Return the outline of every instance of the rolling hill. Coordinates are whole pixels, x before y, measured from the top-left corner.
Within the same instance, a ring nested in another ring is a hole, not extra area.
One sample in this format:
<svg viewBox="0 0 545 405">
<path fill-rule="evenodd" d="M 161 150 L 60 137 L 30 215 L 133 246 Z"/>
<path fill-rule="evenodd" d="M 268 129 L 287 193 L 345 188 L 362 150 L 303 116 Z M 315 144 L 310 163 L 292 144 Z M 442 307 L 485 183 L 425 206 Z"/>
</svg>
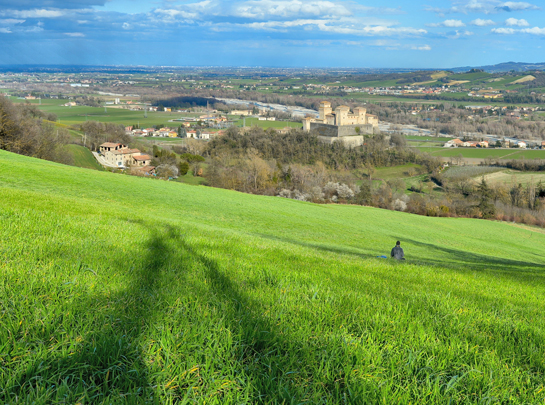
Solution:
<svg viewBox="0 0 545 405">
<path fill-rule="evenodd" d="M 483 220 L 425 217 L 359 206 L 320 205 L 70 167 L 0 151 L 0 403 L 237 403 L 535 403 L 544 401 L 545 278 L 545 236 L 542 230 Z M 387 255 L 398 238 L 407 255 L 407 262 L 393 262 L 376 256 Z"/>
<path fill-rule="evenodd" d="M 504 72 L 508 72 L 512 70 L 519 72 L 531 71 L 536 70 L 545 70 L 545 63 L 534 63 L 512 62 L 506 62 L 494 65 L 490 65 L 475 67 L 468 67 L 470 66 L 448 69 L 455 72 L 465 72 L 471 69 L 481 69 L 487 72 L 494 73 Z"/>
</svg>

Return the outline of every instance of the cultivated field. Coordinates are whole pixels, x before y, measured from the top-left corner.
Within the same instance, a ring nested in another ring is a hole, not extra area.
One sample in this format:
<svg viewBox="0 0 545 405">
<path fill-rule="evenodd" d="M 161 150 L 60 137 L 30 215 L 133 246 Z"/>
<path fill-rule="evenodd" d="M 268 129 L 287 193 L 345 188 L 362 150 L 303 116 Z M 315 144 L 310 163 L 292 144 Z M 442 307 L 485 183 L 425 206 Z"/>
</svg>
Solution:
<svg viewBox="0 0 545 405">
<path fill-rule="evenodd" d="M 265 129 L 270 128 L 280 129 L 283 128 L 288 127 L 301 129 L 303 125 L 301 122 L 276 121 L 261 121 L 257 118 L 250 118 L 248 117 L 244 120 L 237 116 L 230 116 L 231 119 L 235 120 L 235 125 L 241 127 L 242 127 L 245 121 L 246 128 L 247 127 L 257 126 Z"/>
<path fill-rule="evenodd" d="M 125 126 L 138 124 L 143 128 L 158 125 L 162 125 L 176 127 L 180 126 L 182 122 L 170 122 L 171 120 L 198 116 L 203 114 L 168 112 L 147 112 L 147 117 L 145 117 L 144 111 L 134 111 L 127 109 L 110 106 L 102 107 L 75 106 L 71 107 L 63 106 L 70 100 L 52 99 L 43 99 L 39 105 L 39 100 L 31 100 L 30 102 L 46 113 L 53 113 L 57 115 L 59 123 L 69 126 L 82 123 L 88 120 L 110 123 L 116 123 Z M 272 121 L 260 121 L 256 118 L 246 118 L 246 126 L 252 126 L 256 125 L 263 128 L 282 128 L 287 126 L 297 128 L 301 128 L 302 124 L 298 122 Z M 236 116 L 230 116 L 236 121 L 235 125 L 242 126 L 243 120 Z M 27 101 L 11 97 L 12 102 L 22 103 Z"/>
<path fill-rule="evenodd" d="M 490 221 L 425 217 L 365 207 L 314 204 L 74 168 L 0 151 L 0 377 L 0 403 L 193 403 L 226 404 L 499 403 L 542 403 L 545 399 L 545 277 L 545 235 L 538 231 Z M 402 263 L 384 259 L 397 239 L 401 240 L 408 260 Z"/>
<path fill-rule="evenodd" d="M 530 183 L 537 184 L 540 182 L 545 183 L 545 172 L 521 172 L 514 170 L 504 170 L 498 172 L 489 174 L 484 176 L 486 181 L 490 184 L 498 183 L 503 184 L 509 185 L 514 184 L 519 184 L 525 185 Z"/>
<path fill-rule="evenodd" d="M 507 160 L 516 159 L 545 159 L 545 150 L 531 150 L 509 149 L 469 148 L 447 148 L 428 146 L 430 147 L 421 146 L 417 149 L 435 156 L 442 157 L 455 157 L 461 155 L 465 158 L 472 158 L 476 159 L 478 158 L 485 159 L 489 157 L 494 158 L 498 158 Z"/>
</svg>

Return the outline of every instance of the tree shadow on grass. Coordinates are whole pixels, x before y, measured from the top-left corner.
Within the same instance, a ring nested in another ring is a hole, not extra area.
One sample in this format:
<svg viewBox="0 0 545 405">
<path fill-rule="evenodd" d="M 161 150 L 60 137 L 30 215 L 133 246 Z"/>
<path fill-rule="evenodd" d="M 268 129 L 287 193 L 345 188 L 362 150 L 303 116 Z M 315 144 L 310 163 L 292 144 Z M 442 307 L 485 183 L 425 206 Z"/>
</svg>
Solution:
<svg viewBox="0 0 545 405">
<path fill-rule="evenodd" d="M 519 282 L 526 281 L 533 284 L 536 282 L 545 282 L 544 264 L 529 261 L 515 260 L 476 253 L 474 253 L 459 249 L 454 249 L 437 244 L 426 243 L 411 239 L 404 238 L 404 242 L 423 248 L 432 255 L 441 259 L 436 260 L 428 258 L 423 259 L 419 258 L 414 259 L 415 264 L 431 265 L 444 268 L 456 270 L 462 272 L 474 271 L 485 272 L 491 272 L 501 277 L 505 277 Z M 410 257 L 408 262 L 411 262 Z"/>
<path fill-rule="evenodd" d="M 438 259 L 405 256 L 407 260 L 401 263 L 388 260 L 392 264 L 413 264 L 438 267 L 462 272 L 473 271 L 486 271 L 493 272 L 499 276 L 506 277 L 515 281 L 533 283 L 537 281 L 545 281 L 544 264 L 528 261 L 514 260 L 449 248 L 445 246 L 422 242 L 412 239 L 403 238 L 404 243 L 421 247 Z M 326 246 L 314 243 L 282 237 L 278 237 L 266 234 L 258 234 L 259 237 L 280 242 L 287 243 L 318 250 L 323 252 L 348 255 L 363 259 L 374 259 L 382 255 L 389 256 L 389 248 L 385 248 L 385 252 L 378 252 L 374 254 L 357 252 L 357 248 L 340 246 Z M 392 241 L 398 237 L 392 236 Z"/>
<path fill-rule="evenodd" d="M 232 353 L 232 358 L 236 363 L 235 375 L 237 379 L 244 380 L 250 403 L 298 404 L 303 402 L 314 403 L 364 403 L 364 398 L 371 399 L 375 394 L 364 396 L 361 384 L 351 384 L 348 376 L 353 360 L 346 345 L 340 340 L 334 341 L 316 336 L 312 344 L 308 340 L 304 341 L 291 329 L 299 327 L 277 314 L 265 316 L 263 303 L 243 292 L 243 288 L 229 278 L 216 261 L 210 259 L 189 243 L 183 241 L 182 246 L 195 260 L 203 265 L 209 289 L 208 293 L 219 299 L 219 303 L 227 326 L 236 341 L 236 348 Z"/>
<path fill-rule="evenodd" d="M 261 234 L 256 234 L 256 236 L 278 242 L 287 243 L 296 245 L 307 248 L 315 249 L 323 252 L 330 253 L 350 255 L 358 257 L 362 259 L 368 259 L 377 258 L 377 256 L 384 255 L 385 253 L 381 253 L 373 254 L 360 252 L 358 248 L 350 246 L 351 247 L 341 246 L 325 246 L 321 244 L 303 241 L 296 239 L 292 239 L 283 237 L 279 237 L 267 234 L 259 233 Z M 386 253 L 390 254 L 389 253 L 389 248 Z"/>
<path fill-rule="evenodd" d="M 141 343 L 143 335 L 161 308 L 162 296 L 161 285 L 165 270 L 174 254 L 170 245 L 178 236 L 173 227 L 150 227 L 151 235 L 144 248 L 149 252 L 141 260 L 142 265 L 137 268 L 127 269 L 128 257 L 120 254 L 117 262 L 110 271 L 132 272 L 129 284 L 118 292 L 112 293 L 91 294 L 74 289 L 73 294 L 80 296 L 74 300 L 67 313 L 55 318 L 56 324 L 49 325 L 32 338 L 36 341 L 47 342 L 51 349 L 37 348 L 38 359 L 24 369 L 18 368 L 19 373 L 11 376 L 9 387 L 4 387 L 3 395 L 8 403 L 18 398 L 31 398 L 50 403 L 60 401 L 64 403 L 89 402 L 95 403 L 114 400 L 127 403 L 144 402 L 156 402 L 149 377 L 148 367 L 144 362 Z M 60 335 L 73 335 L 69 341 Z M 98 284 L 101 277 L 108 277 L 96 274 Z"/>
<path fill-rule="evenodd" d="M 315 337 L 312 343 L 297 336 L 291 316 L 282 319 L 276 314 L 266 316 L 261 298 L 250 298 L 217 262 L 209 258 L 207 249 L 187 241 L 179 228 L 167 226 L 150 225 L 140 221 L 140 226 L 148 228 L 151 236 L 145 243 L 146 255 L 140 259 L 141 265 L 131 270 L 127 254 L 120 254 L 111 271 L 128 273 L 128 285 L 115 292 L 94 293 L 73 287 L 73 294 L 79 296 L 63 307 L 61 316 L 54 319 L 45 330 L 36 332 L 35 339 L 47 343 L 47 348 L 37 349 L 26 367 L 14 367 L 9 386 L 0 391 L 0 399 L 8 403 L 21 399 L 45 403 L 162 403 L 166 402 L 253 403 L 300 403 L 305 400 L 312 402 L 362 403 L 363 388 L 349 381 L 351 362 L 350 349 L 338 339 Z M 165 356 L 177 357 L 177 369 L 185 375 L 185 363 L 195 364 L 204 370 L 195 385 L 186 377 L 161 370 L 163 366 L 152 365 L 150 355 L 146 348 L 151 339 L 160 339 L 155 329 L 161 327 L 172 298 L 171 292 L 193 283 L 191 301 L 200 300 L 205 308 L 216 307 L 217 311 L 187 312 L 185 316 L 194 317 L 188 327 L 198 327 L 202 316 L 212 316 L 212 321 L 222 325 L 230 331 L 228 338 L 222 341 L 221 327 L 194 336 L 180 329 L 176 322 L 168 325 L 175 330 L 165 332 L 175 341 L 190 339 L 193 350 L 200 353 L 175 353 L 177 345 L 167 346 Z M 237 388 L 210 389 L 223 378 L 237 382 Z M 179 276 L 168 294 L 163 291 L 174 271 Z M 222 345 L 221 358 L 206 359 L 216 348 Z M 177 379 L 179 384 L 166 392 L 167 379 Z M 224 245 L 219 247 L 227 256 L 230 247 Z M 205 280 L 195 282 L 201 273 Z"/>
</svg>

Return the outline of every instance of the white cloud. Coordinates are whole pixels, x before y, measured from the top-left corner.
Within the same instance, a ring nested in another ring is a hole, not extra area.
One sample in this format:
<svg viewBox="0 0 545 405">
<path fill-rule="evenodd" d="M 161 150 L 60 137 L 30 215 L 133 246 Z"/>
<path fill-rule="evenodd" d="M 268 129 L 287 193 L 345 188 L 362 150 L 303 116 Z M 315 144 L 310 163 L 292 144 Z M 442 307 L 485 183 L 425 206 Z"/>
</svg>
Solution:
<svg viewBox="0 0 545 405">
<path fill-rule="evenodd" d="M 324 32 L 339 34 L 363 36 L 390 36 L 394 35 L 403 36 L 418 36 L 426 34 L 427 30 L 404 27 L 393 27 L 385 25 L 369 25 L 365 26 L 354 24 L 352 20 L 341 22 L 322 19 L 300 19 L 289 21 L 271 21 L 263 22 L 241 23 L 237 24 L 229 23 L 216 24 L 212 29 L 215 31 L 230 31 L 238 29 L 248 29 L 287 32 L 289 28 L 302 28 L 308 30 L 316 30 Z"/>
<path fill-rule="evenodd" d="M 208 27 L 211 31 L 221 32 L 247 29 L 286 32 L 295 29 L 314 30 L 339 34 L 365 36 L 390 36 L 395 35 L 404 36 L 425 35 L 427 30 L 406 27 L 400 27 L 398 22 L 393 20 L 363 15 L 382 11 L 386 13 L 401 13 L 400 9 L 388 9 L 362 6 L 351 0 L 345 1 L 313 0 L 237 0 L 228 2 L 217 0 L 206 0 L 196 3 L 191 3 L 169 8 L 160 8 L 147 15 L 155 22 L 167 24 L 194 24 Z M 235 18 L 236 22 L 228 22 Z"/>
<path fill-rule="evenodd" d="M 401 9 L 401 7 L 397 8 L 379 7 L 372 7 L 353 4 L 350 8 L 354 13 L 360 11 L 368 14 L 389 15 L 393 15 L 406 14 L 406 12 Z"/>
<path fill-rule="evenodd" d="M 529 25 L 529 23 L 524 19 L 520 19 L 510 18 L 506 20 L 506 24 L 507 26 L 511 26 L 528 27 Z"/>
<path fill-rule="evenodd" d="M 12 33 L 12 31 L 8 28 L 0 28 L 0 33 Z"/>
<path fill-rule="evenodd" d="M 154 11 L 156 12 L 156 13 L 161 15 L 168 20 L 172 21 L 180 18 L 185 19 L 195 19 L 199 18 L 199 14 L 194 12 L 190 12 L 181 10 L 171 9 L 158 9 Z"/>
<path fill-rule="evenodd" d="M 471 25 L 483 27 L 488 26 L 495 25 L 496 23 L 492 20 L 486 20 L 478 18 L 470 22 Z"/>
<path fill-rule="evenodd" d="M 519 33 L 522 34 L 541 35 L 545 35 L 545 28 L 534 27 L 532 28 L 517 29 L 511 28 L 498 28 L 492 29 L 492 32 L 498 34 L 511 35 Z"/>
<path fill-rule="evenodd" d="M 344 17 L 353 15 L 352 11 L 342 4 L 329 1 L 313 1 L 289 0 L 251 0 L 237 4 L 232 7 L 232 15 L 240 17 L 257 19 L 274 18 L 289 18 L 305 16 L 310 17 L 329 16 Z"/>
<path fill-rule="evenodd" d="M 131 27 L 132 26 L 128 23 L 126 22 L 122 24 L 122 28 L 126 30 L 130 29 Z"/>
<path fill-rule="evenodd" d="M 448 35 L 448 38 L 451 39 L 458 39 L 464 37 L 468 37 L 474 35 L 474 33 L 470 31 L 460 31 L 456 30 L 454 34 L 455 35 Z"/>
<path fill-rule="evenodd" d="M 224 2 L 219 0 L 207 0 L 196 3 L 191 3 L 176 7 L 155 9 L 154 13 L 172 19 L 202 19 L 207 16 L 216 17 L 234 17 L 263 20 L 270 20 L 300 18 L 333 17 L 345 17 L 354 15 L 356 11 L 371 13 L 399 14 L 401 10 L 385 8 L 366 7 L 350 3 L 343 4 L 338 2 L 323 0 L 249 0 Z"/>
<path fill-rule="evenodd" d="M 78 32 L 68 32 L 64 33 L 64 35 L 72 37 L 84 37 L 86 36 L 82 33 Z"/>
<path fill-rule="evenodd" d="M 20 30 L 18 31 L 20 31 L 28 33 L 38 33 L 44 31 L 44 30 L 42 27 L 43 24 L 40 24 L 40 23 L 35 26 L 31 27 L 26 27 Z"/>
<path fill-rule="evenodd" d="M 425 45 L 421 46 L 412 46 L 411 49 L 413 50 L 426 51 L 430 51 L 433 49 L 428 45 Z"/>
<path fill-rule="evenodd" d="M 497 0 L 459 0 L 453 1 L 453 5 L 451 8 L 443 9 L 435 7 L 427 7 L 426 10 L 443 16 L 447 14 L 460 13 L 466 14 L 473 13 L 493 14 L 505 11 L 508 12 L 517 11 L 540 10 L 541 8 L 533 4 L 526 2 L 513 2 L 511 1 L 505 2 Z"/>
<path fill-rule="evenodd" d="M 512 28 L 495 28 L 490 31 L 497 34 L 502 34 L 511 35 L 517 32 L 518 31 Z"/>
<path fill-rule="evenodd" d="M 545 28 L 534 27 L 532 28 L 528 28 L 519 30 L 522 32 L 534 35 L 545 35 Z"/>
<path fill-rule="evenodd" d="M 4 16 L 8 16 L 25 19 L 28 18 L 57 18 L 66 15 L 66 12 L 61 10 L 36 9 L 35 9 L 30 10 L 6 10 L 0 11 L 0 15 Z"/>
<path fill-rule="evenodd" d="M 429 25 L 427 26 L 434 27 L 447 27 L 451 28 L 462 27 L 467 26 L 460 20 L 456 20 L 450 19 L 452 20 L 446 20 L 440 23 L 427 24 Z"/>
<path fill-rule="evenodd" d="M 21 19 L 0 19 L 0 24 L 7 25 L 12 25 L 21 24 L 25 22 L 27 20 Z"/>
<path fill-rule="evenodd" d="M 508 1 L 510 2 L 505 2 L 500 4 L 496 8 L 503 11 L 517 11 L 536 10 L 540 10 L 540 7 L 531 4 L 526 2 L 514 2 Z"/>
</svg>

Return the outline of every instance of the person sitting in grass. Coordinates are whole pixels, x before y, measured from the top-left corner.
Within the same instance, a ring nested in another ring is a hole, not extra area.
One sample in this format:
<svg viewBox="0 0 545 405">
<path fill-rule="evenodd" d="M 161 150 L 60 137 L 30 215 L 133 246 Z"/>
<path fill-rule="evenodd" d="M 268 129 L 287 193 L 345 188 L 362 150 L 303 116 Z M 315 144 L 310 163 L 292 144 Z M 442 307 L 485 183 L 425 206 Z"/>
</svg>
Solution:
<svg viewBox="0 0 545 405">
<path fill-rule="evenodd" d="M 396 245 L 391 251 L 391 257 L 392 257 L 398 260 L 405 260 L 404 256 L 404 252 L 400 245 L 400 241 L 398 241 L 397 240 Z"/>
</svg>

